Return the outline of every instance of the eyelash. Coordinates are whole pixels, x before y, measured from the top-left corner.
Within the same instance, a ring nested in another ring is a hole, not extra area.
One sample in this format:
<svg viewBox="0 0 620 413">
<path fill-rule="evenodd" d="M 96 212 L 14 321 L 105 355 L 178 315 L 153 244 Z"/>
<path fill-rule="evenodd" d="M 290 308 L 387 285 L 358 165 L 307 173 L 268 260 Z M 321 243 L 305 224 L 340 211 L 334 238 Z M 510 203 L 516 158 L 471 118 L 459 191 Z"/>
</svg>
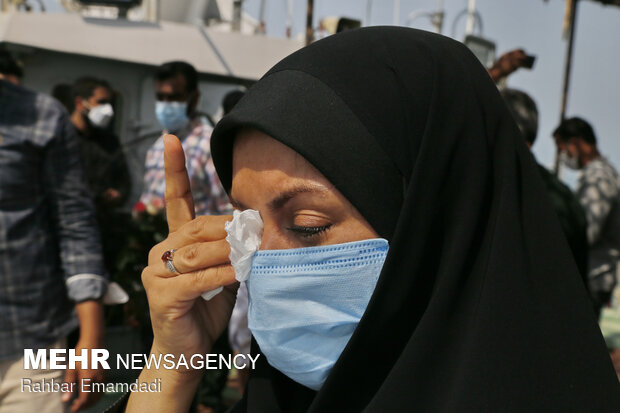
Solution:
<svg viewBox="0 0 620 413">
<path fill-rule="evenodd" d="M 287 228 L 287 229 L 296 233 L 306 238 L 310 238 L 318 235 L 323 232 L 327 230 L 331 227 L 331 223 L 330 225 L 311 227 L 298 226 L 294 225 Z"/>
</svg>

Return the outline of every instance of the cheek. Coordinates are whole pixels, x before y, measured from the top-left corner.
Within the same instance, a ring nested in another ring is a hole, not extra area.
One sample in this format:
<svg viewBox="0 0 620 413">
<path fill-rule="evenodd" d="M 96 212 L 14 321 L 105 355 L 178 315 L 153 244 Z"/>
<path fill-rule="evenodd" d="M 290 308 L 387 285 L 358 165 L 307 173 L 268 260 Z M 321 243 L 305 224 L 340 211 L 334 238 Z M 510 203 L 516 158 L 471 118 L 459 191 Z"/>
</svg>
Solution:
<svg viewBox="0 0 620 413">
<path fill-rule="evenodd" d="M 330 244 L 343 243 L 375 238 L 380 236 L 366 222 L 355 219 L 351 219 L 344 222 L 330 231 Z"/>
<path fill-rule="evenodd" d="M 574 157 L 578 156 L 579 152 L 579 151 L 576 145 L 572 144 L 569 144 L 567 148 L 568 151 L 570 155 L 571 155 Z"/>
</svg>

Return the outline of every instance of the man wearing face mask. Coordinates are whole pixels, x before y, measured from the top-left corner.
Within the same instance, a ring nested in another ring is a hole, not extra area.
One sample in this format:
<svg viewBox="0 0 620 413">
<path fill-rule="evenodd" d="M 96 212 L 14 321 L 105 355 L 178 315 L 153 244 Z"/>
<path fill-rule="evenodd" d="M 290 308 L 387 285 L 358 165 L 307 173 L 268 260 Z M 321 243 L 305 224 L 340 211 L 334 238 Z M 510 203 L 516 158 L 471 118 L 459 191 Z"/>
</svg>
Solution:
<svg viewBox="0 0 620 413">
<path fill-rule="evenodd" d="M 72 86 L 73 102 L 73 110 L 71 119 L 78 132 L 80 139 L 80 147 L 88 183 L 94 197 L 98 210 L 120 206 L 130 191 L 130 178 L 126 161 L 119 140 L 110 130 L 114 114 L 112 103 L 113 95 L 111 88 L 108 83 L 102 80 L 90 77 L 84 77 L 77 80 Z"/>
<path fill-rule="evenodd" d="M 620 250 L 620 176 L 605 157 L 601 155 L 598 149 L 595 134 L 590 124 L 581 118 L 575 117 L 564 120 L 557 128 L 553 134 L 560 156 L 561 163 L 568 168 L 581 170 L 577 191 L 577 196 L 586 214 L 589 251 L 589 281 L 591 294 L 598 310 L 609 301 L 612 289 L 616 283 L 616 268 Z"/>
<path fill-rule="evenodd" d="M 78 133 L 80 152 L 88 185 L 91 191 L 95 205 L 97 220 L 101 233 L 106 268 L 110 271 L 114 268 L 121 245 L 118 241 L 126 230 L 119 218 L 120 209 L 130 192 L 131 180 L 125 156 L 118 139 L 111 130 L 114 113 L 113 106 L 113 92 L 108 83 L 103 80 L 90 77 L 84 77 L 77 80 L 71 87 L 71 92 L 73 109 L 71 119 Z"/>
<path fill-rule="evenodd" d="M 155 75 L 156 100 L 155 107 L 156 117 L 163 129 L 162 135 L 151 147 L 146 155 L 144 185 L 140 200 L 145 204 L 163 208 L 165 188 L 164 171 L 164 152 L 163 135 L 170 133 L 175 135 L 181 140 L 186 158 L 186 164 L 193 196 L 196 215 L 231 213 L 232 207 L 215 171 L 211 157 L 210 138 L 212 129 L 206 116 L 197 112 L 197 106 L 200 95 L 198 88 L 198 74 L 193 66 L 183 61 L 171 61 L 160 66 Z"/>
<path fill-rule="evenodd" d="M 198 75 L 193 65 L 180 61 L 167 62 L 159 67 L 155 75 L 156 98 L 155 113 L 158 121 L 163 128 L 163 133 L 147 152 L 145 166 L 144 186 L 140 201 L 147 205 L 163 208 L 165 195 L 164 148 L 163 136 L 168 133 L 174 134 L 180 139 L 185 153 L 187 173 L 189 177 L 196 215 L 232 214 L 232 207 L 216 173 L 211 156 L 210 142 L 212 129 L 206 116 L 196 111 L 200 94 L 198 88 Z M 222 391 L 226 385 L 228 370 L 208 370 L 203 377 L 196 395 L 195 402 L 199 412 L 213 412 L 222 411 Z M 226 334 L 222 334 L 213 347 L 213 353 L 226 354 L 231 353 Z"/>
</svg>

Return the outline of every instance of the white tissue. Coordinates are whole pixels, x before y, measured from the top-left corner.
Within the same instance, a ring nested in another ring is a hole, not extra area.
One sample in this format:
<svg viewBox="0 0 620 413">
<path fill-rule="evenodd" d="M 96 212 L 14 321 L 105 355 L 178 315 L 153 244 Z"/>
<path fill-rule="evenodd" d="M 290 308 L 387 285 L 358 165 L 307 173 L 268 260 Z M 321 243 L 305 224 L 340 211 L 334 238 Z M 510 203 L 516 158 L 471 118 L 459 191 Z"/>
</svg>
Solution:
<svg viewBox="0 0 620 413">
<path fill-rule="evenodd" d="M 229 256 L 232 265 L 235 271 L 236 279 L 241 282 L 247 280 L 249 276 L 251 268 L 252 258 L 255 252 L 259 249 L 263 231 L 263 223 L 258 211 L 249 209 L 242 212 L 234 211 L 232 221 L 226 222 L 225 227 L 227 234 L 226 240 L 230 244 L 231 250 Z M 223 286 L 217 289 L 206 292 L 201 295 L 205 300 L 209 300 L 223 290 Z"/>
<path fill-rule="evenodd" d="M 222 291 L 223 291 L 223 287 L 221 286 L 216 289 L 205 292 L 201 294 L 201 297 L 205 300 L 210 300 Z"/>
<path fill-rule="evenodd" d="M 241 282 L 247 280 L 249 276 L 251 268 L 252 258 L 255 252 L 259 249 L 261 242 L 263 230 L 263 222 L 258 211 L 249 209 L 242 212 L 234 210 L 233 220 L 225 224 L 225 228 L 228 234 L 226 239 L 230 245 L 231 249 L 229 257 L 236 274 L 236 279 Z"/>
<path fill-rule="evenodd" d="M 110 282 L 107 289 L 106 293 L 103 297 L 103 304 L 107 305 L 126 304 L 129 300 L 129 296 L 125 290 L 116 282 Z"/>
</svg>

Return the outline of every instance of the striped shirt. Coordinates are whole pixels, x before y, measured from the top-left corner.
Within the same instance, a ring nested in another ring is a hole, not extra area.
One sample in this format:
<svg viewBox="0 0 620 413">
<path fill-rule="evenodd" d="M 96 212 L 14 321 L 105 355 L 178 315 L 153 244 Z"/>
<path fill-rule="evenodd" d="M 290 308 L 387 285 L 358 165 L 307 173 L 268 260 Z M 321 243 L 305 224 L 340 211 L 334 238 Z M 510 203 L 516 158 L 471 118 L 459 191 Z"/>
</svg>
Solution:
<svg viewBox="0 0 620 413">
<path fill-rule="evenodd" d="M 96 225 L 94 208 L 81 165 L 77 135 L 67 113 L 60 103 L 50 97 L 0 80 L 0 360 L 23 356 L 23 348 L 43 348 L 67 335 L 78 323 L 73 311 L 74 303 L 102 297 L 107 287 L 99 235 Z"/>
<path fill-rule="evenodd" d="M 218 177 L 211 157 L 210 142 L 212 128 L 206 124 L 199 121 L 190 123 L 178 133 L 185 153 L 187 170 L 190 180 L 190 184 L 193 197 L 196 215 L 209 215 L 228 214 L 232 213 L 232 207 Z M 147 152 L 145 164 L 144 187 L 140 200 L 142 203 L 160 208 L 164 208 L 165 186 L 164 155 L 164 143 L 162 134 Z"/>
</svg>

